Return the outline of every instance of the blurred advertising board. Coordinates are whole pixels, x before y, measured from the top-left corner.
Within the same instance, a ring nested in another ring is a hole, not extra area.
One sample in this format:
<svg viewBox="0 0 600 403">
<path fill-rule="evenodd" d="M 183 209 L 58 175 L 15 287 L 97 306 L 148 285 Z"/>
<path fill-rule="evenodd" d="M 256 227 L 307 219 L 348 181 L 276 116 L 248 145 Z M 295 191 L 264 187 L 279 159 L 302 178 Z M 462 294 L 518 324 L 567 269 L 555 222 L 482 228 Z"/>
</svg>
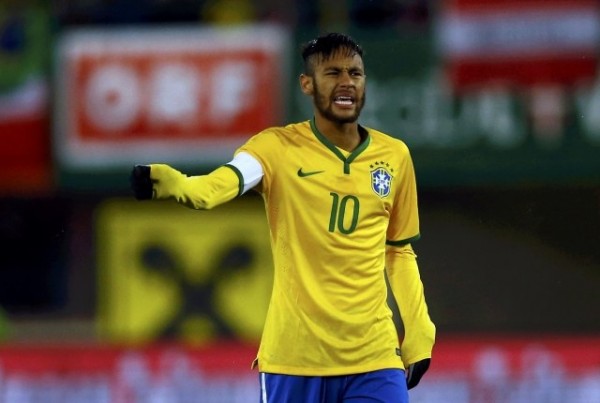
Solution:
<svg viewBox="0 0 600 403">
<path fill-rule="evenodd" d="M 0 140 L 4 146 L 0 147 L 0 158 L 2 169 L 0 169 L 0 195 L 20 195 L 43 194 L 49 191 L 53 185 L 52 176 L 51 149 L 49 123 L 49 112 L 41 105 L 39 110 L 29 111 L 21 110 L 13 115 L 5 112 L 2 104 L 7 98 L 11 98 L 12 109 L 16 109 L 12 100 L 14 93 L 9 96 L 0 96 Z"/>
<path fill-rule="evenodd" d="M 585 79 L 593 78 L 597 71 L 600 36 L 600 3 L 594 0 L 446 0 L 441 3 L 441 10 L 437 24 L 440 52 L 453 87 L 459 90 L 496 83 L 526 86 L 556 84 L 571 85 Z"/>
<path fill-rule="evenodd" d="M 173 203 L 143 203 L 133 200 L 110 199 L 103 203 L 97 211 L 98 301 L 98 329 L 101 340 L 114 342 L 135 343 L 163 340 L 182 340 L 192 343 L 205 343 L 220 338 L 233 338 L 254 341 L 259 340 L 270 297 L 273 273 L 268 229 L 262 200 L 245 196 L 208 212 L 191 210 Z"/>
<path fill-rule="evenodd" d="M 71 30 L 60 36 L 57 44 L 55 135 L 55 151 L 60 167 L 67 170 L 103 170 L 130 165 L 135 162 L 167 161 L 173 163 L 221 164 L 251 135 L 264 128 L 281 122 L 284 114 L 283 90 L 288 76 L 287 65 L 288 33 L 280 27 L 262 25 L 237 28 L 227 27 L 193 27 L 179 28 L 153 27 L 86 29 Z"/>
<path fill-rule="evenodd" d="M 366 30 L 350 27 L 348 31 L 361 42 L 365 50 L 368 100 L 361 114 L 361 123 L 405 140 L 413 153 L 420 185 L 432 187 L 551 184 L 558 185 L 599 183 L 600 175 L 600 77 L 598 73 L 598 45 L 600 41 L 599 5 L 585 0 L 482 2 L 474 0 L 453 0 L 439 5 L 430 30 L 415 32 L 386 28 Z M 136 163 L 167 162 L 192 174 L 205 172 L 230 160 L 234 149 L 264 127 L 309 119 L 313 114 L 311 99 L 300 92 L 297 78 L 301 64 L 294 46 L 320 33 L 310 29 L 290 31 L 272 26 L 261 25 L 238 28 L 223 27 L 83 29 L 69 31 L 60 37 L 56 48 L 54 132 L 54 148 L 59 186 L 87 190 L 126 190 L 129 167 Z M 522 26 L 535 28 L 530 35 Z"/>
<path fill-rule="evenodd" d="M 471 403 L 552 403 L 566 402 L 589 403 L 600 400 L 600 339 L 599 335 L 579 336 L 566 336 L 547 334 L 534 335 L 487 335 L 449 336 L 439 335 L 433 353 L 431 370 L 423 379 L 419 386 L 411 392 L 411 402 L 430 403 L 434 402 Z"/>
<path fill-rule="evenodd" d="M 258 373 L 250 369 L 250 364 L 256 353 L 256 345 L 229 342 L 193 347 L 177 344 L 160 344 L 135 347 L 88 345 L 36 346 L 0 346 L 0 401 L 4 403 L 207 403 L 245 403 L 259 400 L 259 387 Z M 563 403 L 588 403 L 600 401 L 600 339 L 596 336 L 576 337 L 544 335 L 540 337 L 497 336 L 440 338 L 436 345 L 430 369 L 417 388 L 409 392 L 412 403 Z"/>
<path fill-rule="evenodd" d="M 51 190 L 52 179 L 51 147 L 49 126 L 50 116 L 49 98 L 50 92 L 48 73 L 49 55 L 52 42 L 51 16 L 49 2 L 28 2 L 27 7 L 15 7 L 7 2 L 0 2 L 0 172 L 0 195 L 19 195 L 44 194 Z"/>
<path fill-rule="evenodd" d="M 99 345 L 29 346 L 0 346 L 0 402 L 5 403 L 190 403 L 194 402 L 213 403 L 245 403 L 258 400 L 258 375 L 249 369 L 256 353 L 256 347 L 237 343 L 228 343 L 194 348 L 175 344 L 134 347 L 103 346 Z"/>
</svg>

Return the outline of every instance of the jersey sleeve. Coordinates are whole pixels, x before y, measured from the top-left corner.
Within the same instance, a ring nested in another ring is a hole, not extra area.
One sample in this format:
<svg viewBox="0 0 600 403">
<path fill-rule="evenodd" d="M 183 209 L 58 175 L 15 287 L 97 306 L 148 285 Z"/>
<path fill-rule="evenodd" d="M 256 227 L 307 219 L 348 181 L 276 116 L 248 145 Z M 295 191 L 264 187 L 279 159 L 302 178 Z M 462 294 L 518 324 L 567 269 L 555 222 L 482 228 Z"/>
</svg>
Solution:
<svg viewBox="0 0 600 403">
<path fill-rule="evenodd" d="M 153 183 L 153 199 L 173 199 L 184 206 L 195 209 L 209 209 L 233 199 L 240 194 L 242 190 L 240 173 L 228 166 L 221 166 L 207 175 L 188 176 L 166 164 L 151 164 L 150 176 Z"/>
<path fill-rule="evenodd" d="M 396 188 L 388 229 L 386 236 L 388 245 L 400 246 L 410 243 L 419 239 L 420 235 L 417 196 L 417 191 L 415 173 L 412 160 L 408 148 L 404 143 L 400 143 L 399 152 L 400 160 L 398 177 L 394 178 Z"/>
<path fill-rule="evenodd" d="M 386 249 L 386 270 L 391 290 L 398 306 L 405 331 L 401 347 L 402 360 L 406 367 L 411 364 L 426 358 L 431 358 L 433 346 L 434 346 L 436 329 L 434 324 L 430 318 L 424 294 L 424 288 L 420 276 L 415 254 L 410 244 L 398 247 L 389 245 Z"/>
<path fill-rule="evenodd" d="M 151 177 L 153 184 L 154 199 L 174 199 L 179 203 L 193 209 L 210 209 L 241 195 L 261 182 L 265 174 L 265 167 L 270 168 L 270 157 L 273 153 L 274 136 L 268 133 L 261 135 L 261 133 L 254 136 L 234 153 L 234 158 L 228 163 L 218 168 L 206 175 L 188 176 L 165 164 L 151 164 Z"/>
</svg>

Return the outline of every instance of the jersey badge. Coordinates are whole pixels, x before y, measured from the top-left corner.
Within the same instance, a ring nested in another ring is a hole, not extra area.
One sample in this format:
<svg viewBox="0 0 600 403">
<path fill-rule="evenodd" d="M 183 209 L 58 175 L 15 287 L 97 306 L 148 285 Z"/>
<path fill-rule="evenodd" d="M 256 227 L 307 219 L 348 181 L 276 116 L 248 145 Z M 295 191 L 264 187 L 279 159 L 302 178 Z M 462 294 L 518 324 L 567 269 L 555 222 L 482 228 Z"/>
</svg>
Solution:
<svg viewBox="0 0 600 403">
<path fill-rule="evenodd" d="M 376 162 L 371 165 L 372 170 L 371 175 L 372 190 L 381 198 L 388 196 L 390 194 L 392 181 L 393 177 L 390 171 L 394 172 L 393 169 L 390 169 L 389 164 L 384 162 Z"/>
</svg>

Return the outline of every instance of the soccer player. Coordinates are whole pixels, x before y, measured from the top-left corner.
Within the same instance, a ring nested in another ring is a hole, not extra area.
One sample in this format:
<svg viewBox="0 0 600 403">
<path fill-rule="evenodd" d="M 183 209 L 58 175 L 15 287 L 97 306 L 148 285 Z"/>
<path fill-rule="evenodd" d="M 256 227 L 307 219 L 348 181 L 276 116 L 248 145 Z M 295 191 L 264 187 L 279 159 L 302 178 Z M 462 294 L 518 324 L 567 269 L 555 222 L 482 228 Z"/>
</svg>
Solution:
<svg viewBox="0 0 600 403">
<path fill-rule="evenodd" d="M 408 402 L 408 389 L 417 385 L 429 366 L 435 337 L 435 327 L 429 316 L 415 255 L 410 244 L 420 237 L 415 174 L 408 148 L 403 142 L 357 122 L 365 101 L 365 72 L 362 47 L 347 35 L 332 33 L 310 41 L 303 48 L 304 71 L 300 76 L 300 90 L 314 101 L 314 115 L 310 120 L 281 127 L 268 128 L 252 137 L 235 152 L 232 160 L 207 175 L 187 176 L 165 164 L 136 165 L 131 174 L 132 188 L 137 199 L 172 199 L 194 209 L 210 209 L 255 188 L 263 196 L 269 225 L 274 265 L 274 281 L 271 299 L 256 360 L 253 364 L 259 371 L 261 402 L 328 402 Z M 387 302 L 386 271 L 394 297 L 398 304 L 405 332 L 401 345 Z"/>
</svg>

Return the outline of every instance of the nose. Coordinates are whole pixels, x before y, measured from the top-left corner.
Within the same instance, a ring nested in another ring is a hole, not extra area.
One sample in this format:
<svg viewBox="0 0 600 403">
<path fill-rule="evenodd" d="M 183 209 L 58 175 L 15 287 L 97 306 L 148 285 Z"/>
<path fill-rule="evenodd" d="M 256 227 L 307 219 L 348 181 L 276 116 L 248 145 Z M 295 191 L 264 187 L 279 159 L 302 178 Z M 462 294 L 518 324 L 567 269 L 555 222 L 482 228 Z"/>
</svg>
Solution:
<svg viewBox="0 0 600 403">
<path fill-rule="evenodd" d="M 340 72 L 338 79 L 340 85 L 353 85 L 353 82 L 352 77 L 348 71 L 344 70 Z"/>
</svg>

